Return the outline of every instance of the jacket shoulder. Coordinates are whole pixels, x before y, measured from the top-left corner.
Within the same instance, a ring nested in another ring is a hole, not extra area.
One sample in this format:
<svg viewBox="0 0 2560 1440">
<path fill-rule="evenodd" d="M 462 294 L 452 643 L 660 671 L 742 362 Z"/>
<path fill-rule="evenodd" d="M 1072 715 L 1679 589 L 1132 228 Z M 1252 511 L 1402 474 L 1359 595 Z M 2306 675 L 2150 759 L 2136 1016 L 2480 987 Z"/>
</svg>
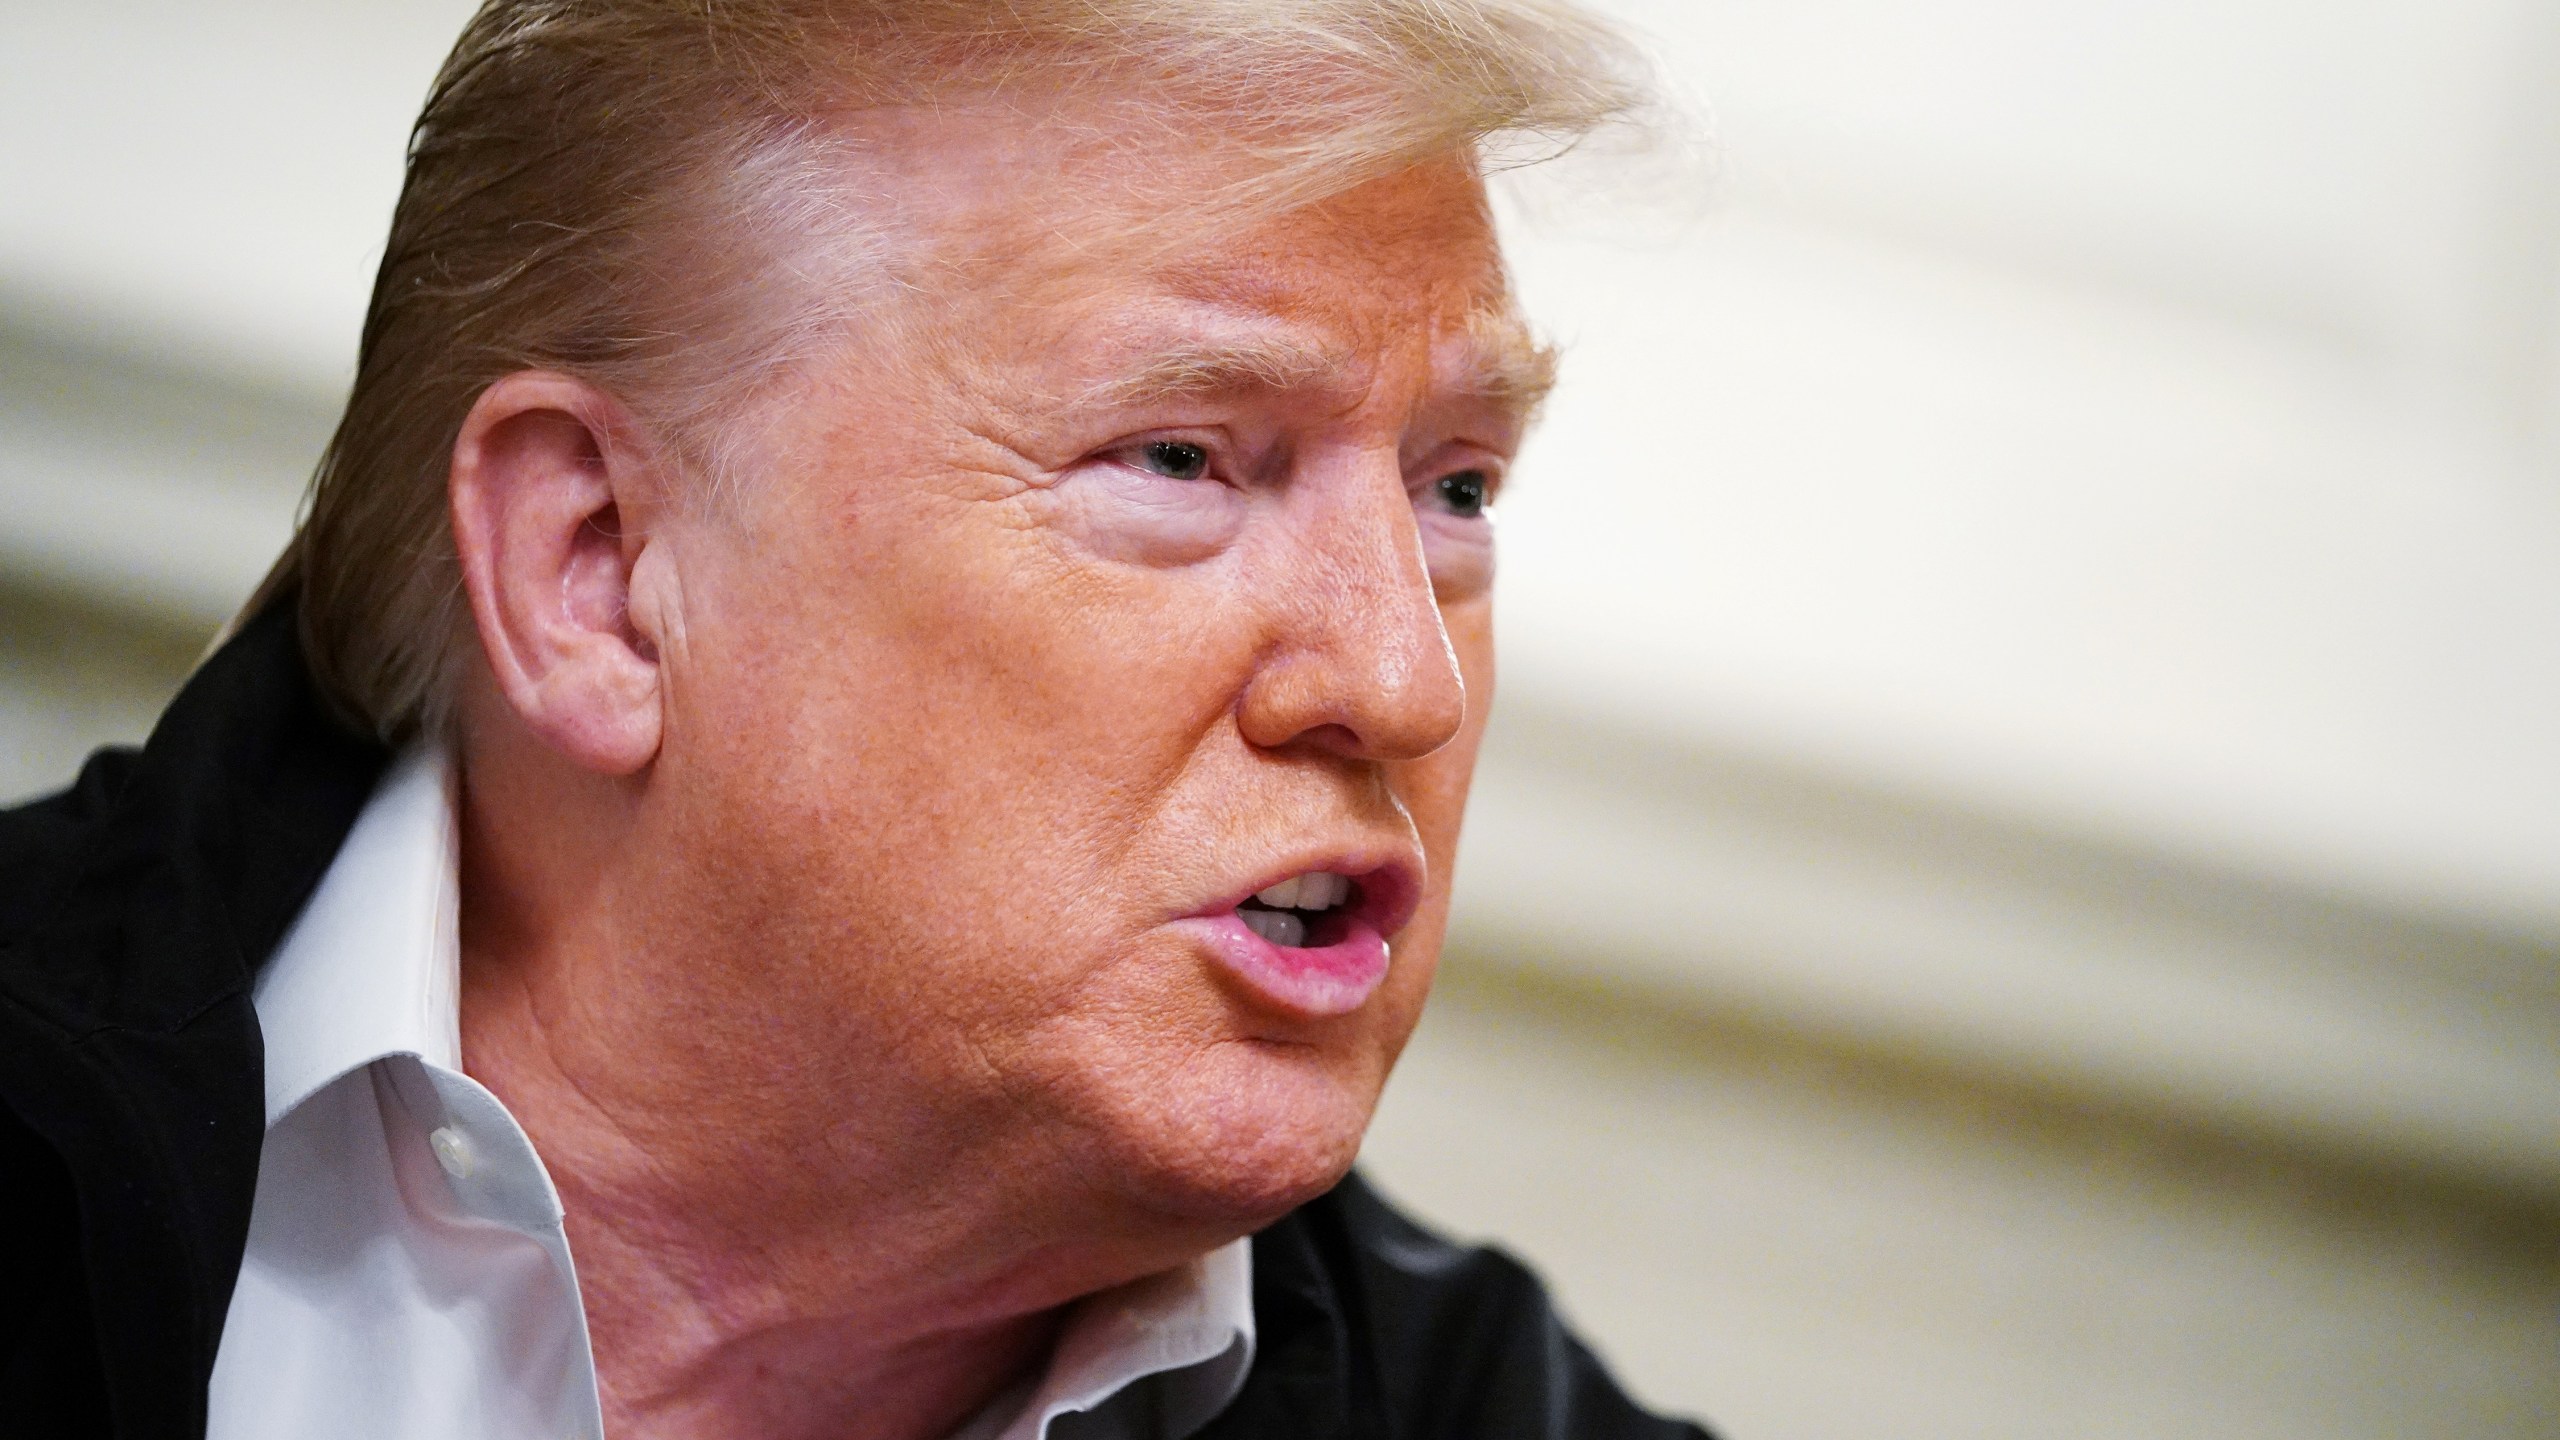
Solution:
<svg viewBox="0 0 2560 1440">
<path fill-rule="evenodd" d="M 125 746 L 94 752 L 71 785 L 61 791 L 0 810 L 0 944 L 23 935 L 42 923 L 51 902 L 62 894 L 134 769 L 140 752 Z"/>
<path fill-rule="evenodd" d="M 0 1433 L 183 1435 L 202 1432 L 205 1389 L 248 1229 L 264 1123 L 262 1044 L 251 997 L 255 976 L 327 867 L 389 758 L 379 745 L 338 725 L 313 687 L 297 641 L 295 610 L 285 603 L 246 623 L 180 690 L 141 751 L 101 751 L 68 790 L 0 813 L 0 1255 L 0 1275 L 20 1277 L 0 1346 Z"/>
</svg>

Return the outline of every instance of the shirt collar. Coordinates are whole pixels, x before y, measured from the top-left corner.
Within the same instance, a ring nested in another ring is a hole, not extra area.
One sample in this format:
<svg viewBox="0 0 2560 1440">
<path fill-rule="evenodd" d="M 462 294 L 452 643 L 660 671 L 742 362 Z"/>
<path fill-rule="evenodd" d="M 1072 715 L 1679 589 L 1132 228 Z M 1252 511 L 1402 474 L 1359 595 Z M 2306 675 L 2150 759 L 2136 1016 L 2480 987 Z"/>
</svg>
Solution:
<svg viewBox="0 0 2560 1440">
<path fill-rule="evenodd" d="M 441 746 L 420 746 L 402 755 L 381 781 L 313 895 L 256 983 L 254 1004 L 264 1036 L 267 1119 L 270 1127 L 330 1082 L 378 1059 L 403 1054 L 459 1072 L 458 846 L 451 767 Z M 1151 1376 L 1147 1397 L 1158 1410 L 1144 1434 L 1186 1436 L 1224 1408 L 1241 1388 L 1256 1347 L 1249 1239 L 1241 1238 L 1183 1265 L 1086 1298 L 1068 1318 L 1047 1371 L 1028 1393 L 1006 1397 L 960 1433 L 967 1440 L 1038 1440 L 1058 1415 L 1099 1409 Z"/>
<path fill-rule="evenodd" d="M 324 876 L 256 983 L 253 999 L 264 1041 L 266 1114 L 270 1127 L 332 1080 L 380 1058 L 405 1054 L 447 1069 L 459 1070 L 458 855 L 448 764 L 440 747 L 426 746 L 402 754 L 379 784 Z"/>
<path fill-rule="evenodd" d="M 1068 1317 L 1046 1373 L 1021 1402 L 1004 1396 L 952 1440 L 1041 1440 L 1062 1415 L 1100 1410 L 1127 1411 L 1108 1434 L 1186 1437 L 1222 1411 L 1242 1388 L 1256 1349 L 1249 1237 L 1238 1239 L 1180 1266 L 1085 1298 Z"/>
</svg>

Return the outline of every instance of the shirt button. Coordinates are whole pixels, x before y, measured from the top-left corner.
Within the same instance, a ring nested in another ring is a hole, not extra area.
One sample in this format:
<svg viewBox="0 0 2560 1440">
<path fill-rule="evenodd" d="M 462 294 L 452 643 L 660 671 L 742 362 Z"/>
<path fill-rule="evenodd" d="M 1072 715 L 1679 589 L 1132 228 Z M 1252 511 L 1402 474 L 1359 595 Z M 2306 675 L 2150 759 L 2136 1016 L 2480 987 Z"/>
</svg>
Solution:
<svg viewBox="0 0 2560 1440">
<path fill-rule="evenodd" d="M 476 1157 L 468 1139 L 461 1131 L 452 1127 L 439 1127 L 431 1132 L 429 1139 L 430 1146 L 442 1168 L 451 1176 L 458 1179 L 467 1178 L 473 1171 Z"/>
</svg>

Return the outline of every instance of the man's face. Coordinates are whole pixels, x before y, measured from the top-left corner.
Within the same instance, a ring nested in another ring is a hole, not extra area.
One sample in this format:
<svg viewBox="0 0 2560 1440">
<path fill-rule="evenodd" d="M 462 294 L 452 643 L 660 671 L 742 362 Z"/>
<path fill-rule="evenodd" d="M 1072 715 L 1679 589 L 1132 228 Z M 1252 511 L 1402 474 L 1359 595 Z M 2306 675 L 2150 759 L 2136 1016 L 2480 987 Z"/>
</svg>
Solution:
<svg viewBox="0 0 2560 1440">
<path fill-rule="evenodd" d="M 744 960 L 703 975 L 706 1046 L 735 1045 L 752 1100 L 772 1108 L 917 1105 L 951 1133 L 954 1163 L 1072 1174 L 1154 1212 L 1249 1223 L 1309 1197 L 1347 1166 L 1425 995 L 1441 942 L 1461 812 L 1492 685 L 1490 499 L 1520 436 L 1522 394 L 1538 368 L 1511 326 L 1479 183 L 1457 163 L 1425 166 L 1294 214 L 1165 254 L 1080 259 L 1072 183 L 1001 145 L 947 158 L 946 234 L 973 237 L 937 273 L 969 278 L 931 317 L 933 342 L 848 353 L 768 412 L 737 514 L 682 535 L 683 641 L 665 646 L 668 725 L 654 784 Z M 1265 907 L 1255 893 L 1312 873 L 1294 905 Z"/>
</svg>

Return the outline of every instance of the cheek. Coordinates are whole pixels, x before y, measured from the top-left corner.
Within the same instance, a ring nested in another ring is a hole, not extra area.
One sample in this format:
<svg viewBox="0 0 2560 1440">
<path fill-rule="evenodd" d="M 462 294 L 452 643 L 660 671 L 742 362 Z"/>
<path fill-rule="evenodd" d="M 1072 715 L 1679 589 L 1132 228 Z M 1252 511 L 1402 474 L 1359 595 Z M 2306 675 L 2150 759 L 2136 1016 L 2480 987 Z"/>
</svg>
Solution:
<svg viewBox="0 0 2560 1440">
<path fill-rule="evenodd" d="M 966 537 L 985 564 L 919 564 L 913 556 L 963 553 L 953 537 L 919 526 L 900 543 L 865 546 L 856 563 L 881 567 L 837 597 L 768 595 L 784 613 L 747 605 L 721 638 L 729 663 L 699 677 L 709 710 L 693 726 L 694 757 L 720 774 L 698 778 L 731 802 L 696 826 L 699 854 L 717 854 L 739 871 L 723 883 L 730 931 L 754 927 L 790 964 L 776 983 L 791 1010 L 858 1037 L 854 1049 L 954 1087 L 1057 1098 L 1127 1081 L 1145 1090 L 1179 1052 L 1218 1030 L 1218 1014 L 1180 955 L 1138 945 L 1184 855 L 1212 850 L 1216 835 L 1168 823 L 1169 798 L 1193 771 L 1196 739 L 1224 709 L 1217 640 L 1165 576 L 1139 572 L 1102 583 L 1056 566 L 1055 550 L 1000 531 Z"/>
<path fill-rule="evenodd" d="M 1217 487 L 1161 481 L 1162 488 L 1078 484 L 997 501 L 935 499 L 815 508 L 734 569 L 713 654 L 693 688 L 705 711 L 691 728 L 695 742 L 740 754 L 775 818 L 807 812 L 790 842 L 811 848 L 810 866 L 842 870 L 864 925 L 967 930 L 929 936 L 950 966 L 954 956 L 1066 976 L 1093 958 L 1068 941 L 1112 930 L 1138 881 L 1129 872 L 1204 734 L 1226 710 L 1252 653 L 1200 590 L 1203 572 L 1095 562 L 1078 541 L 1139 547 L 1154 555 L 1216 541 L 1232 527 Z M 1036 500 L 1061 522 L 1024 525 L 1021 507 Z"/>
</svg>

